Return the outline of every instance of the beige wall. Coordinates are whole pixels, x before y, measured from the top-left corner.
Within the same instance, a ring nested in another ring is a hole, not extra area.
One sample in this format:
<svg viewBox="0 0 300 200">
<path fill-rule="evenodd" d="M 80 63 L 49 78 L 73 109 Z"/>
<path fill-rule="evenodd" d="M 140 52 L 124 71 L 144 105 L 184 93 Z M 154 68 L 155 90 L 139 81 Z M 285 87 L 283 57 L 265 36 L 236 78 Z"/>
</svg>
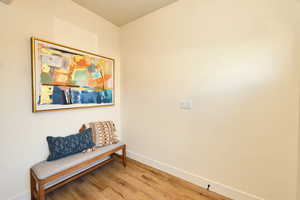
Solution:
<svg viewBox="0 0 300 200">
<path fill-rule="evenodd" d="M 233 188 L 271 200 L 296 200 L 297 156 L 298 137 L 299 109 L 298 72 L 295 63 L 295 35 L 292 27 L 294 6 L 290 1 L 273 0 L 217 1 L 182 0 L 177 3 L 162 9 L 122 28 L 122 117 L 123 131 L 129 147 L 130 155 L 138 155 L 161 164 L 165 163 L 175 167 L 175 173 L 181 170 Z M 28 189 L 28 169 L 34 163 L 46 158 L 48 151 L 45 138 L 49 135 L 57 136 L 73 133 L 84 123 L 95 120 L 108 119 L 115 120 L 120 131 L 120 68 L 119 29 L 106 21 L 68 0 L 25 0 L 15 0 L 10 6 L 0 3 L 0 82 L 1 86 L 0 105 L 1 144 L 0 181 L 0 200 L 23 198 Z M 32 114 L 31 110 L 30 39 L 31 35 L 116 58 L 116 106 L 112 108 L 88 109 Z M 193 101 L 193 110 L 179 110 L 179 102 L 186 99 Z M 300 200 L 300 167 L 298 188 Z"/>
<path fill-rule="evenodd" d="M 94 14 L 80 7 L 70 0 L 15 0 L 12 4 L 8 5 L 0 3 L 0 22 L 1 26 L 0 31 L 0 83 L 1 87 L 0 102 L 0 132 L 1 136 L 0 147 L 0 155 L 1 159 L 0 164 L 0 200 L 6 200 L 10 198 L 16 199 L 21 198 L 28 189 L 28 170 L 31 165 L 46 158 L 48 151 L 45 137 L 50 135 L 59 136 L 74 133 L 80 128 L 81 124 L 94 120 L 111 119 L 116 121 L 120 130 L 120 89 L 119 85 L 120 69 L 119 29 L 113 25 Z M 74 47 L 112 57 L 116 59 L 116 107 L 40 113 L 34 114 L 31 111 L 31 85 L 30 40 L 31 35 L 52 41 L 65 44 Z"/>
<path fill-rule="evenodd" d="M 180 172 L 198 177 L 204 177 L 206 181 L 214 181 L 223 184 L 224 190 L 241 191 L 269 200 L 296 200 L 297 158 L 298 154 L 299 94 L 298 74 L 295 56 L 295 34 L 293 25 L 295 1 L 267 0 L 219 1 L 180 0 L 179 2 L 144 17 L 122 28 L 121 32 L 122 80 L 122 120 L 124 137 L 129 147 L 129 154 L 163 168 L 171 166 L 174 173 Z M 193 110 L 179 110 L 179 102 L 186 99 L 193 101 Z M 244 194 L 246 199 L 256 199 L 250 195 Z"/>
<path fill-rule="evenodd" d="M 300 200 L 300 125 L 299 127 L 298 134 L 299 132 L 298 139 L 298 179 L 297 194 L 297 200 Z M 297 41 L 298 46 L 297 50 L 298 56 L 299 58 L 300 50 L 300 37 L 298 37 L 298 43 Z M 300 66 L 300 60 L 298 57 L 298 66 Z M 298 36 L 300 36 L 300 32 L 298 29 L 297 34 L 298 32 Z M 300 25 L 300 20 L 298 24 Z M 300 82 L 299 83 L 300 85 Z M 300 105 L 300 102 L 299 103 Z"/>
<path fill-rule="evenodd" d="M 297 200 L 300 200 L 300 125 L 299 127 L 299 131 L 298 140 L 299 138 L 298 147 L 298 187 Z M 297 50 L 298 62 L 298 66 L 300 66 L 300 56 L 299 58 L 300 52 L 300 16 L 299 14 L 298 23 L 297 22 L 296 26 L 298 29 L 297 28 L 297 33 L 298 37 L 297 38 L 298 40 L 297 45 L 298 43 Z M 298 9 L 300 12 L 300 3 L 298 3 Z M 300 81 L 299 84 L 300 86 Z M 300 102 L 299 103 L 300 105 Z"/>
<path fill-rule="evenodd" d="M 296 24 L 295 25 L 296 29 L 297 41 L 296 54 L 298 63 L 297 64 L 298 68 L 300 65 L 300 56 L 299 58 L 300 52 L 300 1 L 296 1 L 298 2 L 296 6 L 296 11 L 298 11 L 296 17 L 295 15 L 296 20 Z M 300 200 L 300 126 L 299 124 L 299 129 L 298 134 L 299 132 L 298 139 L 299 139 L 298 146 L 298 185 L 297 190 L 298 188 L 297 196 L 297 200 Z M 300 86 L 300 82 L 299 80 L 299 84 Z M 300 100 L 299 103 L 300 105 Z M 299 91 L 300 93 L 300 90 Z M 300 110 L 299 111 L 300 113 Z"/>
</svg>

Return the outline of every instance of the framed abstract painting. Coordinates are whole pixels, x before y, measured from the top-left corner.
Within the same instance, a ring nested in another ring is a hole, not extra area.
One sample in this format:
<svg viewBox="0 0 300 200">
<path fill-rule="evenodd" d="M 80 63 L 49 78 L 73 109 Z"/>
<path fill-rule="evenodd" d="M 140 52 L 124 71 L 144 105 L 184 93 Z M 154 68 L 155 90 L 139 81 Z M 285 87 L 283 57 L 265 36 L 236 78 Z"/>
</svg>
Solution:
<svg viewBox="0 0 300 200">
<path fill-rule="evenodd" d="M 114 59 L 77 49 L 32 37 L 31 41 L 32 43 L 32 100 L 33 112 L 38 112 L 59 110 L 85 108 L 107 106 L 114 106 Z"/>
</svg>

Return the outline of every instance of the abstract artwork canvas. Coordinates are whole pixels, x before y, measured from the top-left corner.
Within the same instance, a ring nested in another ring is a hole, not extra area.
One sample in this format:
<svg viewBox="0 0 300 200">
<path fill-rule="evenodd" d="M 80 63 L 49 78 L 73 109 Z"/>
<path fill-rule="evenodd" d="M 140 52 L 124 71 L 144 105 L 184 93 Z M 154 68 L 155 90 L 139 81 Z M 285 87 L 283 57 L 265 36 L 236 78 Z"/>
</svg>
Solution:
<svg viewBox="0 0 300 200">
<path fill-rule="evenodd" d="M 108 106 L 114 105 L 114 59 L 109 58 L 92 53 L 43 40 L 35 38 L 32 38 L 32 72 L 33 112 L 37 112 L 57 110 L 93 107 Z"/>
</svg>

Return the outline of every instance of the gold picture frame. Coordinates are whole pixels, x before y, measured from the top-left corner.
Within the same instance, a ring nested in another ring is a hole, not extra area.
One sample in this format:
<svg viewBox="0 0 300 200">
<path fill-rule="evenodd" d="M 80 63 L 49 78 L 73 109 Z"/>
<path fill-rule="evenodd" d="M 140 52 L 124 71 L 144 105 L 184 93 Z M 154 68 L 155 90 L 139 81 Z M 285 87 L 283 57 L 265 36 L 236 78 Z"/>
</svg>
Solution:
<svg viewBox="0 0 300 200">
<path fill-rule="evenodd" d="M 32 75 L 32 112 L 39 112 L 63 110 L 87 108 L 92 108 L 108 106 L 115 106 L 115 60 L 111 58 L 75 48 L 41 39 L 32 36 L 31 41 Z"/>
</svg>

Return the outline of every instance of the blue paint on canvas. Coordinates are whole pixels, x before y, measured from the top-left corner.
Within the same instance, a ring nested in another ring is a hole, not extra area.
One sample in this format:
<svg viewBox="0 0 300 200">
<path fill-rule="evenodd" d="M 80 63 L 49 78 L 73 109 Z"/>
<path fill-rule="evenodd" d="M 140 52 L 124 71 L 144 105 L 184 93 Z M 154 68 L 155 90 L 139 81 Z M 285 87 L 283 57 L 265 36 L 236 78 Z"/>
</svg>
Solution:
<svg viewBox="0 0 300 200">
<path fill-rule="evenodd" d="M 80 95 L 80 99 L 82 104 L 92 104 L 97 103 L 98 92 L 92 92 L 86 91 L 82 91 Z"/>
<path fill-rule="evenodd" d="M 53 87 L 53 92 L 51 96 L 52 102 L 52 104 L 60 105 L 77 104 L 107 104 L 112 103 L 113 95 L 112 90 L 95 91 L 91 90 L 83 90 L 73 89 L 65 90 L 61 89 L 58 85 Z"/>
<path fill-rule="evenodd" d="M 80 104 L 81 103 L 80 100 L 80 91 L 75 90 L 71 90 L 71 92 L 72 98 L 71 96 L 72 100 L 72 103 L 75 104 Z"/>
<path fill-rule="evenodd" d="M 101 93 L 103 93 L 103 97 L 102 102 L 105 103 L 112 103 L 112 98 L 113 98 L 112 94 L 112 90 L 105 90 Z"/>
<path fill-rule="evenodd" d="M 57 104 L 64 105 L 68 104 L 67 103 L 65 94 L 66 93 L 57 86 L 54 86 L 53 91 L 52 98 L 52 102 L 53 100 L 52 104 Z"/>
</svg>

